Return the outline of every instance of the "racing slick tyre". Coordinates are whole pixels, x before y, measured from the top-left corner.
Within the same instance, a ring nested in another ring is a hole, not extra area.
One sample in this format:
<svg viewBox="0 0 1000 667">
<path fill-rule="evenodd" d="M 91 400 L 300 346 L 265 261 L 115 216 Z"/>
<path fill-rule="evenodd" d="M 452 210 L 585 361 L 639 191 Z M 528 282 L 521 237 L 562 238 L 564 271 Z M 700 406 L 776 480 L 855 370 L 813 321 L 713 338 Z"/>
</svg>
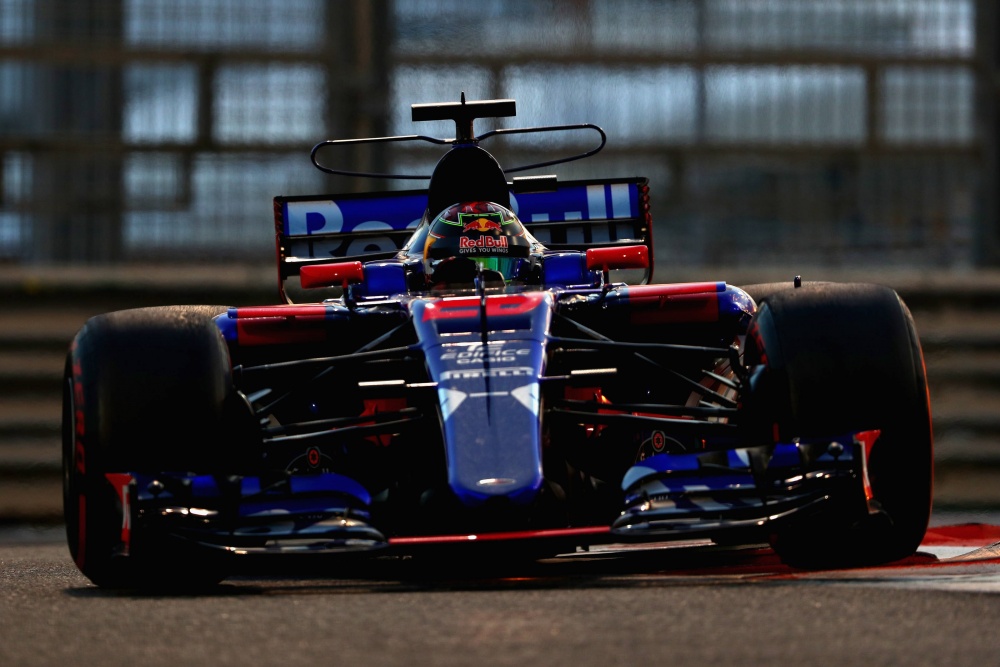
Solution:
<svg viewBox="0 0 1000 667">
<path fill-rule="evenodd" d="M 814 283 L 795 288 L 773 290 L 762 296 L 747 338 L 747 366 L 761 365 L 765 369 L 752 396 L 757 415 L 777 429 L 779 438 L 786 442 L 795 437 L 826 436 L 877 429 L 881 432 L 871 449 L 867 464 L 872 499 L 867 504 L 860 494 L 857 502 L 830 506 L 823 512 L 776 530 L 771 537 L 772 546 L 784 563 L 803 568 L 847 567 L 883 563 L 907 557 L 917 549 L 925 533 L 931 509 L 933 473 L 933 443 L 928 391 L 921 347 L 910 312 L 894 290 L 877 285 L 844 283 Z"/>
<path fill-rule="evenodd" d="M 752 297 L 758 306 L 765 298 L 777 292 L 793 289 L 796 284 L 792 281 L 781 282 L 761 283 L 742 286 L 740 288 Z M 809 282 L 807 286 L 812 287 L 819 285 L 828 285 L 828 282 Z"/>
<path fill-rule="evenodd" d="M 106 588 L 185 589 L 215 584 L 225 576 L 211 555 L 139 529 L 124 486 L 128 483 L 126 473 L 170 470 L 210 472 L 219 464 L 219 440 L 233 391 L 228 350 L 211 317 L 225 311 L 224 306 L 168 306 L 118 311 L 90 318 L 75 336 L 67 357 L 64 381 L 62 443 L 64 513 L 69 551 L 81 572 L 97 585 Z"/>
</svg>

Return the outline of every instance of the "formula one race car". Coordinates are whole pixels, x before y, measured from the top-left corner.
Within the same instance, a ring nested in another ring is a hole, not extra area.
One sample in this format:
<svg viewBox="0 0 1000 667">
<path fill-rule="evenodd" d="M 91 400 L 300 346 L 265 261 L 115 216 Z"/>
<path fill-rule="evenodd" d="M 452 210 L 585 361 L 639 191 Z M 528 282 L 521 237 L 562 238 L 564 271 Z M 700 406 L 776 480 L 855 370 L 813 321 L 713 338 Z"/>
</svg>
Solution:
<svg viewBox="0 0 1000 667">
<path fill-rule="evenodd" d="M 312 151 L 313 164 L 331 174 L 390 177 L 331 168 L 319 156 L 355 143 L 421 141 L 448 146 L 424 190 L 317 196 L 274 198 L 280 304 L 256 307 L 176 306 L 118 311 L 91 318 L 75 337 L 66 364 L 64 407 L 64 500 L 69 548 L 80 570 L 100 587 L 207 585 L 225 578 L 242 554 L 370 552 L 381 556 L 476 542 L 527 554 L 556 553 L 590 545 L 699 539 L 725 545 L 770 544 L 783 561 L 798 568 L 841 567 L 892 561 L 914 553 L 928 524 L 932 490 L 932 431 L 922 353 L 912 318 L 895 291 L 878 285 L 793 282 L 734 287 L 724 282 L 651 284 L 652 244 L 648 182 L 641 178 L 569 181 L 547 176 L 508 179 L 508 174 L 592 155 L 604 146 L 605 134 L 592 124 L 497 130 L 475 136 L 474 119 L 515 115 L 514 100 L 467 101 L 412 106 L 413 121 L 453 120 L 455 139 L 409 136 L 320 142 Z M 479 143 L 508 134 L 559 131 L 593 132 L 600 145 L 581 155 L 505 170 Z"/>
</svg>

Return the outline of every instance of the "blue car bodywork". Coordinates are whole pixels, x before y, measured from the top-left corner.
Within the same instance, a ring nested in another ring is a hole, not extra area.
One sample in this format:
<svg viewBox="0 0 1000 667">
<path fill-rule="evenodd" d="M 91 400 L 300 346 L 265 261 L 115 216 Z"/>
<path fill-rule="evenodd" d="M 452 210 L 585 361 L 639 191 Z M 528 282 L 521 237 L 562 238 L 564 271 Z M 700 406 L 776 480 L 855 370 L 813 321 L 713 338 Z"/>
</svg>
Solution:
<svg viewBox="0 0 1000 667">
<path fill-rule="evenodd" d="M 115 557 L 127 557 L 149 535 L 234 554 L 408 550 L 422 545 L 495 541 L 552 543 L 553 550 L 603 543 L 707 538 L 728 542 L 765 542 L 775 530 L 826 511 L 859 518 L 879 514 L 868 476 L 868 460 L 881 435 L 877 425 L 800 437 L 780 430 L 761 394 L 764 361 L 744 356 L 758 304 L 747 291 L 720 281 L 652 284 L 653 247 L 648 185 L 643 177 L 568 182 L 549 177 L 510 180 L 472 134 L 472 119 L 513 110 L 513 102 L 463 103 L 415 108 L 414 119 L 452 118 L 459 133 L 437 166 L 427 190 L 275 197 L 274 210 L 280 304 L 229 308 L 213 317 L 228 356 L 227 428 L 216 439 L 224 464 L 178 466 L 164 470 L 118 469 L 105 471 L 122 522 Z M 539 244 L 537 284 L 489 286 L 478 277 L 468 286 L 443 290 L 430 287 L 420 251 L 437 203 L 486 198 L 510 207 Z M 67 466 L 82 468 L 69 450 Z"/>
</svg>

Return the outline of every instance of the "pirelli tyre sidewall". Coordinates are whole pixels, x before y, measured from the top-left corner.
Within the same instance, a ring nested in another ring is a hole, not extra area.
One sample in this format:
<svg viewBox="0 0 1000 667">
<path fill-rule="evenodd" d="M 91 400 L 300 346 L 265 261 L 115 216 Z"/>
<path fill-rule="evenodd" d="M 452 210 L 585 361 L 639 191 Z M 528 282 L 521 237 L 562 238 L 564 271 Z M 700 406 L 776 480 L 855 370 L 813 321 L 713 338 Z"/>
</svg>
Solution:
<svg viewBox="0 0 1000 667">
<path fill-rule="evenodd" d="M 932 501 L 933 442 L 928 391 L 921 347 L 910 311 L 894 291 L 879 285 L 844 283 L 807 283 L 798 288 L 760 290 L 757 311 L 747 337 L 746 362 L 764 369 L 748 399 L 753 415 L 749 421 L 777 428 L 779 439 L 831 435 L 874 429 L 882 432 L 872 449 L 867 469 L 875 502 L 882 513 L 827 511 L 778 531 L 772 537 L 772 544 L 784 562 L 803 567 L 836 567 L 885 562 L 909 556 L 917 549 L 927 528 Z M 867 507 L 861 501 L 849 507 Z"/>
<path fill-rule="evenodd" d="M 220 468 L 226 415 L 233 391 L 228 349 L 211 317 L 225 311 L 224 306 L 169 306 L 118 311 L 90 318 L 74 338 L 66 360 L 63 399 L 63 476 L 64 510 L 69 550 L 81 572 L 101 587 L 172 587 L 217 581 L 222 577 L 208 567 L 194 567 L 189 551 L 157 536 L 143 534 L 131 515 L 123 514 L 123 502 L 107 474 L 135 472 L 153 473 L 164 470 L 210 472 Z M 128 531 L 131 542 L 127 557 L 123 553 L 123 527 Z"/>
</svg>

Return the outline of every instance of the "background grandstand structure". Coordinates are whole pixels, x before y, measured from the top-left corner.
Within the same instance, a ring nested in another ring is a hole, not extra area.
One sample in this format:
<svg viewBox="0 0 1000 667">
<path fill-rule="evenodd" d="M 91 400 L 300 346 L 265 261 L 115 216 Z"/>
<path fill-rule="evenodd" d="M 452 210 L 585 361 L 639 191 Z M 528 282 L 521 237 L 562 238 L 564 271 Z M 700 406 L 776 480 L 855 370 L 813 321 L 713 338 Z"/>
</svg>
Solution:
<svg viewBox="0 0 1000 667">
<path fill-rule="evenodd" d="M 141 262 L 268 261 L 273 251 L 271 197 L 384 186 L 322 175 L 309 164 L 308 150 L 321 139 L 416 133 L 450 136 L 451 128 L 410 124 L 410 103 L 501 97 L 518 99 L 518 118 L 503 121 L 505 127 L 593 121 L 608 130 L 609 146 L 599 159 L 569 164 L 568 176 L 650 176 L 652 186 L 658 266 L 685 267 L 795 262 L 825 267 L 874 265 L 956 269 L 1000 264 L 996 122 L 998 9 L 994 0 L 483 0 L 98 0 L 0 0 L 0 261 L 29 264 L 116 264 Z M 361 146 L 343 154 L 344 166 L 429 172 L 436 155 L 390 147 L 378 153 Z M 488 146 L 509 165 L 579 148 L 572 138 Z"/>
</svg>

